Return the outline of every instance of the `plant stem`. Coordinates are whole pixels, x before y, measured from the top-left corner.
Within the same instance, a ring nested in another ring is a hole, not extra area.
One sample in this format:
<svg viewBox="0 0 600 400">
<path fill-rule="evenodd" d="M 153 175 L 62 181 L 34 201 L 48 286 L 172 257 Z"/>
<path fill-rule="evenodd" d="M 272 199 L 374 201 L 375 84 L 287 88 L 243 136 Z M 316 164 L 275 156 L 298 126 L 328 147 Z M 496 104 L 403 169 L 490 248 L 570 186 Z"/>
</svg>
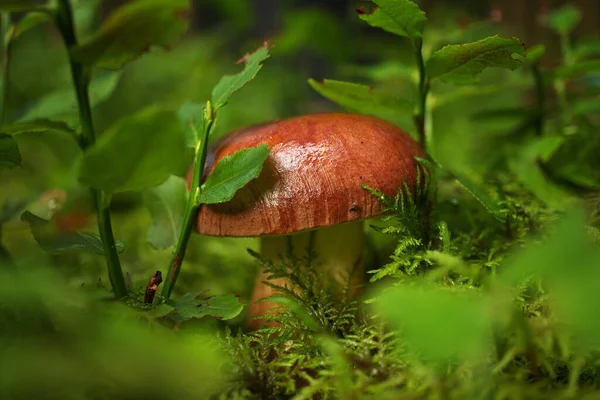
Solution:
<svg viewBox="0 0 600 400">
<path fill-rule="evenodd" d="M 427 148 L 432 144 L 428 142 L 426 126 L 427 126 L 426 115 L 426 107 L 427 97 L 429 90 L 429 83 L 427 79 L 424 60 L 422 52 L 422 46 L 423 42 L 422 38 L 418 38 L 413 41 L 413 46 L 419 72 L 419 80 L 417 96 L 417 102 L 414 117 L 415 124 L 417 128 L 418 138 L 419 143 L 421 144 L 426 151 L 431 150 Z"/>
<path fill-rule="evenodd" d="M 117 298 L 127 296 L 127 289 L 122 271 L 113 233 L 109 206 L 110 202 L 110 195 L 100 190 L 90 188 L 97 215 L 99 233 L 102 241 L 106 258 L 110 282 Z M 72 79 L 74 84 L 79 111 L 79 116 L 81 127 L 81 133 L 79 142 L 82 150 L 94 145 L 96 140 L 93 125 L 91 108 L 89 98 L 89 87 L 91 71 L 80 63 L 69 57 Z M 55 17 L 57 26 L 68 49 L 77 45 L 77 40 L 73 20 L 73 14 L 69 0 L 59 0 Z"/>
<path fill-rule="evenodd" d="M 561 78 L 554 82 L 554 87 L 557 94 L 560 108 L 559 117 L 558 115 L 560 129 L 563 135 L 565 134 L 565 128 L 570 119 L 568 112 L 568 105 L 566 93 L 566 82 Z M 561 34 L 560 39 L 561 51 L 564 65 L 567 66 L 572 64 L 571 46 L 568 34 Z"/>
<path fill-rule="evenodd" d="M 191 233 L 195 225 L 198 210 L 200 206 L 198 199 L 201 190 L 200 186 L 206 160 L 208 145 L 208 140 L 213 123 L 215 114 L 209 100 L 204 110 L 202 136 L 197 144 L 195 153 L 192 182 L 190 188 L 190 193 L 184 215 L 184 220 L 173 256 L 170 263 L 165 284 L 162 291 L 163 297 L 168 299 L 172 292 L 182 265 Z"/>
</svg>

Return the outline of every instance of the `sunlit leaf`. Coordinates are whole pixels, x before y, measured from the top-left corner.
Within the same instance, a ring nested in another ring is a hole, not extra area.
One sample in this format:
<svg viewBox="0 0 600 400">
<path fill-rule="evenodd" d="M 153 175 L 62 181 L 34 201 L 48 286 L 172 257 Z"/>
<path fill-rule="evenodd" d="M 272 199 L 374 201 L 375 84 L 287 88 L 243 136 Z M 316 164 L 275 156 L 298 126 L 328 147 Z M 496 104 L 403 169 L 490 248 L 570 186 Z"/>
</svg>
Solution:
<svg viewBox="0 0 600 400">
<path fill-rule="evenodd" d="M 109 69 L 119 69 L 125 63 L 137 58 L 152 46 L 172 47 L 180 37 L 187 29 L 188 21 L 185 17 L 189 7 L 189 0 L 138 0 L 125 4 L 110 15 L 95 34 L 84 40 L 76 47 L 70 49 L 73 58 L 89 66 L 96 66 Z"/>
<path fill-rule="evenodd" d="M 242 310 L 244 306 L 237 297 L 231 294 L 211 296 L 206 296 L 204 292 L 197 294 L 187 293 L 181 296 L 175 303 L 174 308 L 168 315 L 173 321 L 181 322 L 193 319 L 197 319 L 208 316 L 223 320 L 229 320 L 235 318 Z"/>
<path fill-rule="evenodd" d="M 262 46 L 253 53 L 247 54 L 237 62 L 239 63 L 243 62 L 245 65 L 243 70 L 237 74 L 233 75 L 223 76 L 214 88 L 212 92 L 212 104 L 215 109 L 219 108 L 227 104 L 231 95 L 235 92 L 239 90 L 251 80 L 255 77 L 258 72 L 262 67 L 262 62 L 270 57 L 269 50 L 269 45 L 267 41 Z"/>
<path fill-rule="evenodd" d="M 6 168 L 12 168 L 20 166 L 22 161 L 17 142 L 15 141 L 13 137 L 7 134 L 0 133 L 0 172 Z"/>
<path fill-rule="evenodd" d="M 358 9 L 359 18 L 366 22 L 371 26 L 380 28 L 388 32 L 401 36 L 413 38 L 421 37 L 427 19 L 425 13 L 413 2 L 409 0 L 371 0 L 376 5 L 370 14 L 364 11 L 364 6 Z"/>
<path fill-rule="evenodd" d="M 176 176 L 172 176 L 166 181 L 157 187 L 149 189 L 144 192 L 144 203 L 148 208 L 152 217 L 153 223 L 148 234 L 148 242 L 156 249 L 165 249 L 175 245 L 180 232 L 188 194 L 186 183 L 184 179 Z"/>
<path fill-rule="evenodd" d="M 379 117 L 388 120 L 393 116 L 399 114 L 412 115 L 413 110 L 413 106 L 410 101 L 399 98 L 365 85 L 347 82 L 332 80 L 326 80 L 319 82 L 309 78 L 309 84 L 320 94 L 326 98 L 338 104 L 348 111 L 356 112 Z"/>
<path fill-rule="evenodd" d="M 43 250 L 53 254 L 77 250 L 81 250 L 100 255 L 105 254 L 102 242 L 100 238 L 97 234 L 89 232 L 75 231 L 64 232 L 59 229 L 50 221 L 39 217 L 26 210 L 21 216 L 21 220 L 28 223 L 35 239 Z M 125 248 L 124 243 L 117 240 L 116 247 L 118 252 L 123 252 Z"/>
<path fill-rule="evenodd" d="M 188 161 L 186 156 L 186 137 L 185 128 L 178 119 L 176 112 L 162 109 L 156 106 L 151 106 L 133 115 L 119 120 L 106 131 L 98 140 L 95 146 L 86 151 L 80 160 L 78 167 L 78 178 L 84 184 L 113 193 L 131 190 L 140 190 L 156 186 L 164 182 L 170 175 L 175 174 L 183 168 Z"/>
<path fill-rule="evenodd" d="M 487 313 L 486 306 L 480 297 L 473 293 L 450 292 L 433 286 L 429 287 L 403 285 L 386 290 L 381 294 L 375 306 L 377 311 L 383 315 L 386 320 L 396 328 L 399 328 L 402 336 L 411 347 L 430 360 L 441 361 L 447 361 L 457 357 L 469 358 L 470 356 L 479 355 L 485 348 L 490 326 L 490 319 Z"/>
<path fill-rule="evenodd" d="M 253 179 L 257 178 L 262 170 L 263 165 L 270 153 L 270 149 L 265 144 L 255 147 L 241 150 L 223 158 L 219 161 L 202 186 L 202 190 L 199 199 L 199 203 L 210 204 L 227 202 L 233 198 L 236 192 Z"/>
<path fill-rule="evenodd" d="M 437 78 L 450 83 L 461 84 L 468 84 L 476 82 L 478 75 L 485 69 L 489 67 L 500 67 L 513 70 L 519 67 L 521 63 L 513 58 L 513 54 L 526 55 L 525 48 L 522 42 L 516 38 L 506 38 L 498 36 L 494 36 L 474 42 L 458 45 L 448 45 L 435 52 L 426 63 L 427 76 L 432 79 Z"/>
<path fill-rule="evenodd" d="M 547 18 L 547 25 L 556 32 L 560 34 L 566 35 L 572 32 L 581 20 L 581 12 L 574 6 L 570 4 L 567 4 L 551 13 Z"/>
</svg>

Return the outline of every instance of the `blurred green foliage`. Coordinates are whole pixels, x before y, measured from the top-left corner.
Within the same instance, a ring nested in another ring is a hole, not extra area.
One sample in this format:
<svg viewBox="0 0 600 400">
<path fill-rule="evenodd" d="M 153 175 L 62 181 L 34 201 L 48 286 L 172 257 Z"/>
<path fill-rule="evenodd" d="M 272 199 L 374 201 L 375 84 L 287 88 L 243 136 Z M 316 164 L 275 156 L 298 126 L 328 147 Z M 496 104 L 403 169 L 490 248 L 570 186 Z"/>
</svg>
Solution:
<svg viewBox="0 0 600 400">
<path fill-rule="evenodd" d="M 155 216 L 181 211 L 181 179 L 191 158 L 162 161 L 180 163 L 178 175 L 147 192 L 127 191 L 113 196 L 114 235 L 126 244 L 121 260 L 134 292 L 124 303 L 112 300 L 103 282 L 109 282 L 101 255 L 90 252 L 44 253 L 20 214 L 26 211 L 45 218 L 89 207 L 91 199 L 77 179 L 76 161 L 82 152 L 67 131 L 80 128 L 66 51 L 53 24 L 36 14 L 16 21 L 7 72 L 5 122 L 28 122 L 41 118 L 64 122 L 66 128 L 1 133 L 0 155 L 18 146 L 21 159 L 0 162 L 0 398 L 208 398 L 210 393 L 228 398 L 354 398 L 533 399 L 599 397 L 598 289 L 600 258 L 600 104 L 598 78 L 599 38 L 574 41 L 571 35 L 582 13 L 570 5 L 551 14 L 537 29 L 552 29 L 559 36 L 562 59 L 546 63 L 547 51 L 531 42 L 517 72 L 493 68 L 481 71 L 477 86 L 457 86 L 437 81 L 429 93 L 428 108 L 433 153 L 437 161 L 435 225 L 430 246 L 408 228 L 406 213 L 388 221 L 369 221 L 368 235 L 374 251 L 370 292 L 357 304 L 338 304 L 324 295 L 300 298 L 328 317 L 314 322 L 298 306 L 280 316 L 280 329 L 231 334 L 244 326 L 244 312 L 236 315 L 249 298 L 258 266 L 245 248 L 257 248 L 256 240 L 192 236 L 176 292 L 181 304 L 178 322 L 150 313 L 141 303 L 148 279 L 157 270 L 166 270 L 180 222 L 174 217 L 169 231 L 158 229 Z M 169 50 L 153 48 L 118 71 L 95 70 L 90 88 L 95 127 L 105 145 L 120 127 L 124 162 L 129 161 L 129 140 L 145 146 L 148 139 L 175 128 L 169 123 L 158 133 L 154 119 L 145 130 L 123 124 L 150 109 L 205 102 L 220 77 L 237 72 L 236 60 L 268 39 L 276 46 L 255 80 L 238 92 L 219 115 L 212 140 L 248 125 L 304 113 L 338 109 L 337 105 L 324 99 L 309 85 L 353 111 L 375 114 L 416 135 L 411 114 L 418 74 L 410 45 L 389 33 L 367 27 L 350 7 L 343 16 L 320 8 L 295 8 L 283 1 L 280 29 L 269 39 L 250 34 L 258 12 L 249 0 L 209 2 L 218 12 L 210 28 L 188 33 Z M 459 10 L 445 9 L 428 15 L 422 48 L 426 58 L 445 46 L 477 41 L 512 29 L 479 19 L 465 26 L 458 25 Z M 101 22 L 100 1 L 74 1 L 78 34 L 91 38 L 84 53 L 90 58 L 100 45 L 92 39 Z M 205 316 L 192 302 L 207 289 L 235 309 L 224 321 Z M 149 186 L 114 180 L 106 180 L 124 190 Z M 151 168 L 167 167 L 154 153 L 145 154 Z M 90 216 L 77 231 L 93 231 L 95 221 Z M 124 60 L 118 48 L 112 48 L 117 65 Z M 349 92 L 354 96 L 345 104 L 338 99 Z M 328 86 L 336 91 L 337 99 L 323 92 Z M 364 307 L 356 318 L 347 310 Z M 66 201 L 54 191 L 65 190 Z"/>
</svg>

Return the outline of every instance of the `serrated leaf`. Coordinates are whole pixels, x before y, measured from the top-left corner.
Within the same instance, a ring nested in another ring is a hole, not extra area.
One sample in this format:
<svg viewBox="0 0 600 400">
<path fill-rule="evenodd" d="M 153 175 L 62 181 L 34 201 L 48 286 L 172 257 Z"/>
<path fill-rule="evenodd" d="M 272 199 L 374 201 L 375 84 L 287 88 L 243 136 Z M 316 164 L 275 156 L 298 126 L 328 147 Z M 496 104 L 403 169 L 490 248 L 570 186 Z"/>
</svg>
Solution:
<svg viewBox="0 0 600 400">
<path fill-rule="evenodd" d="M 50 221 L 39 217 L 26 210 L 21 216 L 21 220 L 28 223 L 36 241 L 44 251 L 54 254 L 77 250 L 83 250 L 94 254 L 101 255 L 105 254 L 102 241 L 98 235 L 90 232 L 74 231 L 65 232 L 61 231 Z M 125 244 L 117 239 L 116 244 L 117 251 L 121 253 L 125 250 Z"/>
<path fill-rule="evenodd" d="M 403 337 L 410 346 L 428 359 L 443 362 L 451 360 L 456 357 L 467 357 L 471 355 L 478 355 L 486 346 L 491 321 L 487 313 L 486 306 L 478 296 L 470 293 L 456 293 L 434 287 L 401 285 L 388 290 L 383 293 L 376 304 L 376 310 L 380 313 L 395 327 L 400 328 Z"/>
<path fill-rule="evenodd" d="M 38 11 L 47 10 L 47 1 L 25 0 L 0 0 L 0 10 L 5 11 L 11 12 L 30 11 L 34 10 Z"/>
<path fill-rule="evenodd" d="M 174 45 L 179 38 L 188 28 L 188 21 L 184 16 L 189 7 L 189 0 L 139 0 L 125 4 L 110 15 L 95 34 L 83 41 L 76 47 L 69 49 L 72 57 L 85 65 L 111 69 L 119 69 L 126 63 L 137 58 L 152 46 L 169 47 Z"/>
<path fill-rule="evenodd" d="M 188 160 L 183 155 L 187 154 L 185 127 L 178 120 L 176 112 L 162 109 L 157 106 L 151 106 L 133 115 L 120 119 L 101 136 L 94 146 L 85 152 L 79 160 L 78 177 L 81 183 L 112 193 L 141 190 L 156 186 L 167 180 L 170 175 L 177 173 Z"/>
<path fill-rule="evenodd" d="M 212 92 L 212 104 L 215 109 L 222 107 L 227 104 L 231 95 L 242 88 L 246 84 L 253 79 L 262 67 L 262 62 L 270 57 L 269 50 L 269 43 L 265 41 L 263 45 L 253 53 L 247 54 L 239 60 L 237 63 L 243 62 L 245 65 L 243 70 L 237 74 L 233 75 L 223 76 L 214 88 Z"/>
<path fill-rule="evenodd" d="M 253 179 L 257 178 L 262 170 L 264 164 L 271 151 L 266 144 L 255 147 L 241 150 L 223 158 L 219 161 L 202 186 L 202 190 L 199 198 L 199 202 L 205 204 L 211 204 L 227 202 L 233 198 L 236 192 Z"/>
<path fill-rule="evenodd" d="M 16 167 L 21 166 L 22 160 L 18 145 L 14 138 L 8 134 L 0 133 L 0 172 L 6 168 L 10 169 Z"/>
<path fill-rule="evenodd" d="M 166 249 L 175 245 L 177 241 L 181 228 L 188 195 L 187 186 L 184 179 L 176 176 L 171 176 L 168 180 L 155 188 L 149 189 L 144 192 L 144 202 L 151 214 L 153 223 L 148 233 L 148 242 L 156 249 Z"/>
<path fill-rule="evenodd" d="M 348 111 L 371 115 L 379 117 L 388 120 L 400 114 L 412 115 L 413 109 L 413 105 L 408 100 L 404 100 L 362 84 L 332 80 L 325 80 L 321 83 L 309 78 L 308 81 L 312 88 L 324 97 L 338 104 Z"/>
<path fill-rule="evenodd" d="M 174 304 L 175 309 L 167 315 L 176 322 L 181 322 L 193 319 L 198 319 L 207 316 L 213 317 L 222 320 L 229 320 L 235 318 L 243 310 L 243 304 L 239 302 L 239 298 L 231 294 L 212 296 L 207 297 L 202 293 L 197 294 L 187 293 L 179 298 Z"/>
<path fill-rule="evenodd" d="M 522 42 L 516 38 L 506 38 L 498 36 L 493 36 L 475 42 L 458 45 L 448 45 L 435 52 L 426 63 L 427 76 L 431 79 L 439 79 L 446 82 L 458 84 L 468 84 L 476 82 L 478 75 L 485 69 L 489 67 L 500 67 L 514 70 L 522 64 L 511 56 L 516 53 L 522 56 L 526 56 L 525 48 Z"/>
<path fill-rule="evenodd" d="M 413 38 L 421 37 L 427 19 L 425 14 L 414 2 L 407 0 L 371 0 L 376 6 L 371 13 L 366 13 L 363 6 L 357 10 L 360 19 L 366 22 L 371 26 L 380 28 L 388 32 L 401 36 Z"/>
<path fill-rule="evenodd" d="M 560 34 L 565 35 L 570 34 L 581 21 L 581 12 L 573 5 L 568 4 L 551 13 L 547 18 L 547 25 L 556 32 Z"/>
</svg>

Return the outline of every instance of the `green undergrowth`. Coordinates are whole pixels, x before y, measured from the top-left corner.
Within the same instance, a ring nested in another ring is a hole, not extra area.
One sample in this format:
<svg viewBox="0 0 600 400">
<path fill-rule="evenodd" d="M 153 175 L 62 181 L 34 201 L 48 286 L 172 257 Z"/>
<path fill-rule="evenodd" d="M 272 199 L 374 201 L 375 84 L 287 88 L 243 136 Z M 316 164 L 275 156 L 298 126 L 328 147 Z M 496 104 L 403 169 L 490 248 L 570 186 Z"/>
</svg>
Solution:
<svg viewBox="0 0 600 400">
<path fill-rule="evenodd" d="M 574 36 L 583 12 L 569 5 L 553 11 L 536 28 L 552 31 L 559 41 L 558 57 L 540 45 L 509 36 L 513 28 L 480 21 L 457 25 L 458 11 L 442 9 L 439 17 L 429 16 L 410 0 L 375 0 L 348 12 L 349 22 L 324 9 L 285 9 L 282 32 L 269 43 L 247 39 L 253 7 L 249 0 L 214 2 L 207 10 L 216 25 L 185 38 L 187 0 L 139 0 L 128 2 L 102 22 L 99 1 L 0 1 L 3 64 L 0 121 L 0 399 L 580 399 L 600 399 L 600 144 L 599 39 Z M 258 177 L 270 150 L 265 145 L 235 153 L 218 164 L 210 179 L 202 180 L 209 144 L 240 127 L 293 115 L 334 110 L 373 115 L 398 125 L 423 146 L 427 157 L 416 159 L 418 175 L 414 187 L 406 183 L 391 197 L 368 185 L 362 188 L 384 204 L 385 216 L 365 221 L 365 293 L 353 299 L 350 284 L 333 283 L 318 267 L 319 259 L 310 239 L 306 251 L 294 251 L 291 239 L 279 260 L 264 259 L 258 252 L 259 240 L 199 236 L 193 232 L 196 213 L 203 204 L 226 203 L 249 181 Z M 246 315 L 257 271 L 267 271 L 277 307 L 263 317 L 274 324 L 248 333 Z M 329 65 L 326 78 L 303 68 L 305 58 Z M 184 177 L 192 163 L 196 172 L 189 191 Z M 272 284 L 274 278 L 288 278 L 285 287 Z"/>
</svg>

